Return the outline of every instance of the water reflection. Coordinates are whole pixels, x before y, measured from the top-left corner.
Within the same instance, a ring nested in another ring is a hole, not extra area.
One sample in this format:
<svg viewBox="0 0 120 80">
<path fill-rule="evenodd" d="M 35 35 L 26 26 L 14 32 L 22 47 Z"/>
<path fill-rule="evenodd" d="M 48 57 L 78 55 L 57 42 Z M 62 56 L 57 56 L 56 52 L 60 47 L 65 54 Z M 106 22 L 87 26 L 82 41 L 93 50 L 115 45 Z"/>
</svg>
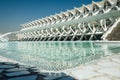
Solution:
<svg viewBox="0 0 120 80">
<path fill-rule="evenodd" d="M 120 45 L 117 44 L 117 47 L 116 44 L 106 44 L 90 42 L 10 42 L 8 43 L 0 43 L 0 55 L 4 56 L 5 57 L 13 59 L 20 62 L 24 63 L 28 65 L 32 65 L 37 67 L 41 69 L 56 71 L 57 70 L 62 70 L 78 66 L 81 64 L 83 64 L 92 60 L 94 60 L 102 57 L 106 55 L 107 54 L 114 53 L 112 52 L 116 53 L 120 52 Z"/>
</svg>

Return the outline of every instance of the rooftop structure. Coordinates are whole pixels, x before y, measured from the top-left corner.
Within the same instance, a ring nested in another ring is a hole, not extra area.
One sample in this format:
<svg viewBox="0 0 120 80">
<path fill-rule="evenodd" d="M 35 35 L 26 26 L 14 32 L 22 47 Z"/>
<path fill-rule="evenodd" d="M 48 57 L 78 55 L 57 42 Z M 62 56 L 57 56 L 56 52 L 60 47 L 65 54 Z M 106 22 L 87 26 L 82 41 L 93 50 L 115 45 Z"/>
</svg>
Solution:
<svg viewBox="0 0 120 80">
<path fill-rule="evenodd" d="M 83 5 L 82 7 L 76 8 L 75 6 L 75 8 L 71 10 L 67 10 L 66 12 L 62 12 L 58 14 L 52 15 L 51 16 L 40 19 L 30 22 L 21 25 L 21 27 L 22 27 L 20 31 L 14 32 L 17 36 L 17 39 L 15 40 L 26 41 L 68 41 L 81 40 L 79 41 L 86 40 L 99 40 L 104 39 L 106 38 L 102 36 L 110 29 L 108 28 L 110 28 L 116 24 L 117 24 L 118 20 L 120 17 L 120 0 L 104 0 L 100 2 L 94 2 L 94 0 L 91 4 L 87 5 Z"/>
<path fill-rule="evenodd" d="M 0 42 L 4 42 L 9 41 L 9 39 L 8 35 L 12 34 L 12 32 L 7 32 L 9 33 L 1 34 L 0 35 Z"/>
</svg>

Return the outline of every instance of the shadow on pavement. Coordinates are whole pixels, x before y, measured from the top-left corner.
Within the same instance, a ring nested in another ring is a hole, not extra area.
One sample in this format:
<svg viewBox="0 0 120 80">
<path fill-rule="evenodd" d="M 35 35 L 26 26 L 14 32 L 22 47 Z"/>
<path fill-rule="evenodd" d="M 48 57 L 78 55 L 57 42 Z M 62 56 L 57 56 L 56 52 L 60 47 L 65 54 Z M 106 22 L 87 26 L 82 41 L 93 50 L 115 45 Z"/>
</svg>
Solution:
<svg viewBox="0 0 120 80">
<path fill-rule="evenodd" d="M 5 62 L 0 62 L 0 80 L 76 80 L 74 79 L 70 76 L 67 75 L 63 73 L 54 73 L 52 72 L 53 73 L 41 72 L 39 70 L 34 67 L 26 67 L 25 65 L 21 65 L 17 63 Z"/>
</svg>

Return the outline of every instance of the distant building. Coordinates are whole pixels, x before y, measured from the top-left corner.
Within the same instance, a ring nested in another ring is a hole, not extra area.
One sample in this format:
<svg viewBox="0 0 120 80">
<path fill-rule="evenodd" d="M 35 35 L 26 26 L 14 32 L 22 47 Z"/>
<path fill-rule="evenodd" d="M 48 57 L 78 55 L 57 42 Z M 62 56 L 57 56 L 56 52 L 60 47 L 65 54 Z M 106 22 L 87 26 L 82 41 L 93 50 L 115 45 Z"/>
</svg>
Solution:
<svg viewBox="0 0 120 80">
<path fill-rule="evenodd" d="M 14 32 L 6 36 L 9 38 L 9 41 L 16 41 L 18 38 Z"/>
</svg>

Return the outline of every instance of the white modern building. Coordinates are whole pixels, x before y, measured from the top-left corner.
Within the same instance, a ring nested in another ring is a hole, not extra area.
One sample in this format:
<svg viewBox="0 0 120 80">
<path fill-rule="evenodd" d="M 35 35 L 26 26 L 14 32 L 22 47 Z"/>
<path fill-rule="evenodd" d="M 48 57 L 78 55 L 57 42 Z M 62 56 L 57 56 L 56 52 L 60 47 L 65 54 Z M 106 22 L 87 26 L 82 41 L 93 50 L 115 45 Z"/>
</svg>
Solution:
<svg viewBox="0 0 120 80">
<path fill-rule="evenodd" d="M 119 27 L 117 27 L 120 20 L 120 0 L 104 0 L 100 2 L 94 2 L 94 0 L 91 4 L 85 5 L 84 5 L 81 7 L 75 8 L 71 10 L 67 10 L 66 12 L 62 12 L 58 14 L 52 15 L 51 16 L 40 19 L 30 22 L 22 24 L 21 27 L 22 27 L 20 31 L 14 32 L 15 35 L 16 33 L 17 39 L 15 40 L 24 41 L 68 41 L 81 40 L 79 41 L 86 40 L 115 40 L 115 38 L 111 38 L 107 39 L 107 38 L 110 33 L 115 33 L 113 32 L 115 28 L 120 29 Z"/>
</svg>

